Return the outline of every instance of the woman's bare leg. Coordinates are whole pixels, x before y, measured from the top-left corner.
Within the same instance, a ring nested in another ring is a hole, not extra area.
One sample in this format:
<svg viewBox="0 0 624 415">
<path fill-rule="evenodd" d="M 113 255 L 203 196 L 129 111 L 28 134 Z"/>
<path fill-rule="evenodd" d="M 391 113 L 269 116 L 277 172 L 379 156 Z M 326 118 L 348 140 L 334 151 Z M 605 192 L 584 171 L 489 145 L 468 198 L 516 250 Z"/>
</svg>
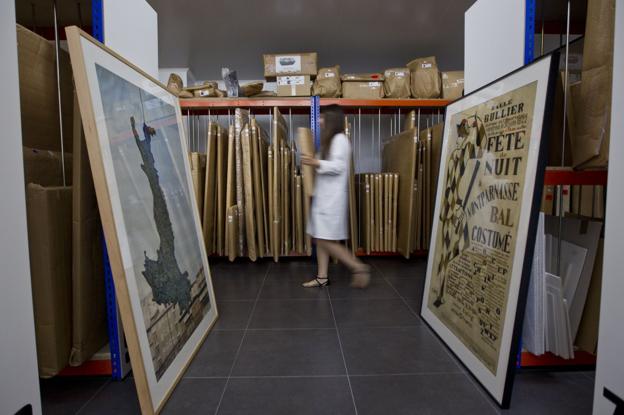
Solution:
<svg viewBox="0 0 624 415">
<path fill-rule="evenodd" d="M 317 239 L 316 253 L 317 259 L 317 276 L 313 279 L 302 284 L 305 288 L 317 287 L 321 287 L 329 284 L 328 275 L 329 253 L 322 244 L 319 244 Z"/>
<path fill-rule="evenodd" d="M 368 285 L 370 278 L 370 273 L 369 266 L 365 264 L 352 254 L 352 252 L 343 245 L 335 241 L 323 240 L 317 239 L 317 250 L 321 249 L 347 266 L 353 275 L 352 287 L 364 288 Z"/>
<path fill-rule="evenodd" d="M 325 248 L 323 244 L 319 244 L 317 240 L 317 253 L 316 251 L 317 259 L 317 264 L 318 268 L 317 273 L 317 278 L 324 279 L 328 278 L 328 274 L 329 254 Z"/>
<path fill-rule="evenodd" d="M 321 249 L 344 264 L 350 271 L 354 272 L 361 269 L 364 264 L 349 251 L 347 247 L 335 241 L 317 239 L 317 251 Z"/>
</svg>

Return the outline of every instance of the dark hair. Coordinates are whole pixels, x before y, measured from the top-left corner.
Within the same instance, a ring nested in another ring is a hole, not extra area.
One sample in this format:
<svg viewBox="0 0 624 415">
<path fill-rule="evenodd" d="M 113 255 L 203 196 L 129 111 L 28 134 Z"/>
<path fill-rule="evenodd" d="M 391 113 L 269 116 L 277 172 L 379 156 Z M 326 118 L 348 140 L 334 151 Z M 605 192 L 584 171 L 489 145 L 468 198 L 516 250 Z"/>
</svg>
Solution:
<svg viewBox="0 0 624 415">
<path fill-rule="evenodd" d="M 321 159 L 326 159 L 329 153 L 332 141 L 335 135 L 344 132 L 344 122 L 345 117 L 342 108 L 338 105 L 330 105 L 322 108 L 321 112 L 324 117 L 324 127 L 321 131 L 320 148 Z"/>
</svg>

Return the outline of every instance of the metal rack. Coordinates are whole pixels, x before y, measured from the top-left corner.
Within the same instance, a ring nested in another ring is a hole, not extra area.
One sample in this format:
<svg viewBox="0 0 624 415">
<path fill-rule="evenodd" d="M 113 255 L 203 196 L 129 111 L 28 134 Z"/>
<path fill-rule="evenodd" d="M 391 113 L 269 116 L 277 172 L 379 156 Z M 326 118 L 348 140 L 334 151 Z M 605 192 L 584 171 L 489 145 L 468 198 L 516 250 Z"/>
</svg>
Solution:
<svg viewBox="0 0 624 415">
<path fill-rule="evenodd" d="M 417 127 L 421 129 L 442 121 L 445 107 L 452 101 L 441 99 L 378 99 L 368 100 L 337 98 L 321 98 L 312 96 L 297 98 L 282 97 L 242 98 L 184 98 L 179 100 L 182 113 L 187 127 L 189 148 L 194 151 L 201 150 L 202 132 L 208 121 L 225 115 L 229 124 L 235 109 L 240 108 L 248 110 L 254 115 L 271 117 L 273 107 L 278 107 L 288 118 L 290 137 L 294 131 L 293 116 L 309 116 L 305 123 L 298 122 L 298 126 L 306 125 L 311 128 L 318 148 L 320 138 L 318 121 L 321 107 L 329 105 L 338 105 L 342 107 L 353 128 L 353 154 L 356 173 L 367 171 L 381 171 L 381 154 L 384 138 L 392 136 L 401 131 L 402 117 L 412 110 L 417 111 Z M 357 249 L 356 256 L 400 256 L 399 252 L 372 252 L 367 255 L 363 249 Z M 365 151 L 374 152 L 376 159 L 372 161 L 368 158 L 368 165 L 362 162 L 365 158 Z M 425 257 L 428 251 L 415 251 L 410 254 L 416 257 Z M 288 256 L 301 256 L 296 253 Z"/>
</svg>

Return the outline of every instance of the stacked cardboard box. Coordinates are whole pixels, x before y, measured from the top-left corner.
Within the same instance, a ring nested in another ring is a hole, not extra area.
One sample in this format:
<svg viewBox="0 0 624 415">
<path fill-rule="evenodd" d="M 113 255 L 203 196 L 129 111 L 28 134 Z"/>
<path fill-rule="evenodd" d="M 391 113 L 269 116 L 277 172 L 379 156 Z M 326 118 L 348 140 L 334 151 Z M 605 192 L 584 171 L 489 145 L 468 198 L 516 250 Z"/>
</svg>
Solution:
<svg viewBox="0 0 624 415">
<path fill-rule="evenodd" d="M 264 76 L 269 80 L 275 79 L 277 83 L 277 96 L 310 96 L 312 84 L 311 80 L 317 75 L 317 53 L 312 53 L 269 54 L 263 55 L 264 65 Z"/>
<path fill-rule="evenodd" d="M 80 118 L 74 96 L 69 55 L 61 49 L 58 58 L 61 97 L 59 109 L 57 86 L 56 52 L 51 42 L 17 24 L 20 102 L 21 108 L 29 244 L 39 373 L 42 378 L 54 376 L 68 365 L 77 366 L 88 360 L 107 343 L 101 235 L 101 229 L 93 185 L 83 138 Z M 61 147 L 61 129 L 59 123 L 59 110 L 62 114 L 63 131 Z"/>
<path fill-rule="evenodd" d="M 366 73 L 364 74 L 346 74 L 341 77 L 342 83 L 342 94 L 344 98 L 355 99 L 379 99 L 384 97 L 384 75 L 380 73 Z"/>
</svg>

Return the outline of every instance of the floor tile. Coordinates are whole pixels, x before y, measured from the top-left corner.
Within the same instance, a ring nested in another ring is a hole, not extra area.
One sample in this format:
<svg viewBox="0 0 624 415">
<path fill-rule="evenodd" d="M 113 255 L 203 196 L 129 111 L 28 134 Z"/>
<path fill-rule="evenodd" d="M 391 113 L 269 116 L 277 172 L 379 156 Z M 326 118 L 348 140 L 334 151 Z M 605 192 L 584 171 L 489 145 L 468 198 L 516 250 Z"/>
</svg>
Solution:
<svg viewBox="0 0 624 415">
<path fill-rule="evenodd" d="M 351 383 L 358 411 L 360 415 L 445 414 L 476 414 L 483 415 L 495 413 L 493 407 L 468 379 L 464 374 L 429 374 L 425 375 L 351 377 Z"/>
<path fill-rule="evenodd" d="M 43 413 L 47 414 L 56 415 L 73 414 L 95 395 L 98 390 L 111 380 L 106 377 L 96 377 L 92 378 L 76 377 L 57 377 L 49 379 L 40 379 L 40 390 Z"/>
<path fill-rule="evenodd" d="M 219 415 L 236 414 L 306 415 L 331 414 L 354 414 L 354 408 L 346 377 L 324 377 L 320 378 L 277 378 L 231 379 L 225 394 L 219 411 Z"/>
<path fill-rule="evenodd" d="M 520 373 L 515 376 L 511 402 L 509 410 L 501 410 L 500 414 L 564 414 L 568 415 L 581 414 L 590 414 L 592 410 L 593 394 L 593 382 L 582 374 L 567 373 L 526 372 L 528 373 Z"/>
<path fill-rule="evenodd" d="M 255 272 L 229 272 L 219 274 L 213 278 L 213 284 L 215 292 L 215 297 L 218 302 L 230 300 L 255 300 L 261 288 L 264 277 L 263 273 Z"/>
<path fill-rule="evenodd" d="M 293 261 L 281 263 L 273 264 L 268 275 L 268 279 L 294 279 L 303 282 L 311 279 L 317 276 L 317 265 L 314 259 L 309 260 Z M 330 278 L 341 276 L 347 276 L 350 274 L 348 269 L 344 265 L 338 264 L 330 263 L 328 269 L 328 274 Z"/>
<path fill-rule="evenodd" d="M 259 299 L 328 299 L 327 289 L 319 287 L 307 288 L 302 287 L 302 283 L 309 280 L 309 275 L 303 274 L 300 276 L 292 276 L 292 278 L 267 278 L 264 284 Z"/>
<path fill-rule="evenodd" d="M 251 300 L 235 301 L 220 301 L 217 297 L 217 305 L 219 316 L 214 327 L 215 330 L 237 330 L 246 329 L 255 301 Z"/>
<path fill-rule="evenodd" d="M 128 377 L 122 381 L 111 381 L 78 413 L 81 415 L 118 414 L 123 415 L 130 414 L 134 415 L 140 413 L 140 408 L 133 377 Z"/>
<path fill-rule="evenodd" d="M 386 299 L 399 298 L 395 290 L 383 279 L 376 273 L 374 271 L 368 287 L 364 289 L 353 288 L 350 286 L 351 282 L 351 275 L 341 276 L 331 279 L 331 283 L 328 289 L 329 294 L 332 299 Z"/>
<path fill-rule="evenodd" d="M 423 277 L 426 275 L 426 271 L 427 263 L 426 259 L 420 258 L 415 258 L 408 260 L 401 258 L 372 258 L 368 260 L 374 267 L 380 271 L 387 277 L 408 277 L 412 278 Z"/>
<path fill-rule="evenodd" d="M 436 373 L 445 372 L 462 373 L 461 370 L 444 349 L 444 347 L 424 325 L 419 327 L 395 328 L 340 328 L 340 335 L 349 374 L 361 375 L 382 374 L 418 373 Z"/>
<path fill-rule="evenodd" d="M 206 377 L 223 376 L 227 377 L 229 374 L 244 333 L 243 331 L 211 331 L 208 336 L 185 373 L 184 377 Z"/>
<path fill-rule="evenodd" d="M 412 278 L 408 277 L 387 277 L 386 279 L 390 285 L 396 289 L 400 296 L 404 298 L 410 307 L 419 315 L 420 311 L 424 289 L 425 279 L 424 277 L 416 277 Z"/>
<path fill-rule="evenodd" d="M 227 379 L 186 379 L 182 378 L 163 409 L 162 414 L 165 415 L 169 414 L 173 415 L 184 414 L 213 414 L 217 407 Z"/>
<path fill-rule="evenodd" d="M 233 376 L 300 376 L 323 375 L 338 375 L 345 374 L 344 364 L 340 350 L 336 331 L 332 329 L 322 330 L 292 330 L 248 331 L 246 335 L 238 358 L 233 371 Z"/>
<path fill-rule="evenodd" d="M 326 298 L 317 300 L 259 300 L 256 305 L 249 329 L 279 329 L 302 328 L 334 328 L 335 325 L 329 301 Z"/>
<path fill-rule="evenodd" d="M 335 299 L 332 303 L 337 323 L 339 327 L 351 327 L 355 326 L 366 327 L 389 327 L 418 325 L 423 324 L 421 320 L 413 314 L 401 299 L 376 299 L 372 300 L 350 299 L 345 300 Z"/>
<path fill-rule="evenodd" d="M 268 258 L 260 259 L 254 262 L 244 258 L 239 258 L 234 262 L 230 262 L 227 260 L 220 259 L 216 264 L 216 266 L 211 266 L 212 275 L 215 276 L 226 275 L 226 276 L 244 273 L 251 273 L 263 275 L 272 266 L 272 262 Z"/>
</svg>

